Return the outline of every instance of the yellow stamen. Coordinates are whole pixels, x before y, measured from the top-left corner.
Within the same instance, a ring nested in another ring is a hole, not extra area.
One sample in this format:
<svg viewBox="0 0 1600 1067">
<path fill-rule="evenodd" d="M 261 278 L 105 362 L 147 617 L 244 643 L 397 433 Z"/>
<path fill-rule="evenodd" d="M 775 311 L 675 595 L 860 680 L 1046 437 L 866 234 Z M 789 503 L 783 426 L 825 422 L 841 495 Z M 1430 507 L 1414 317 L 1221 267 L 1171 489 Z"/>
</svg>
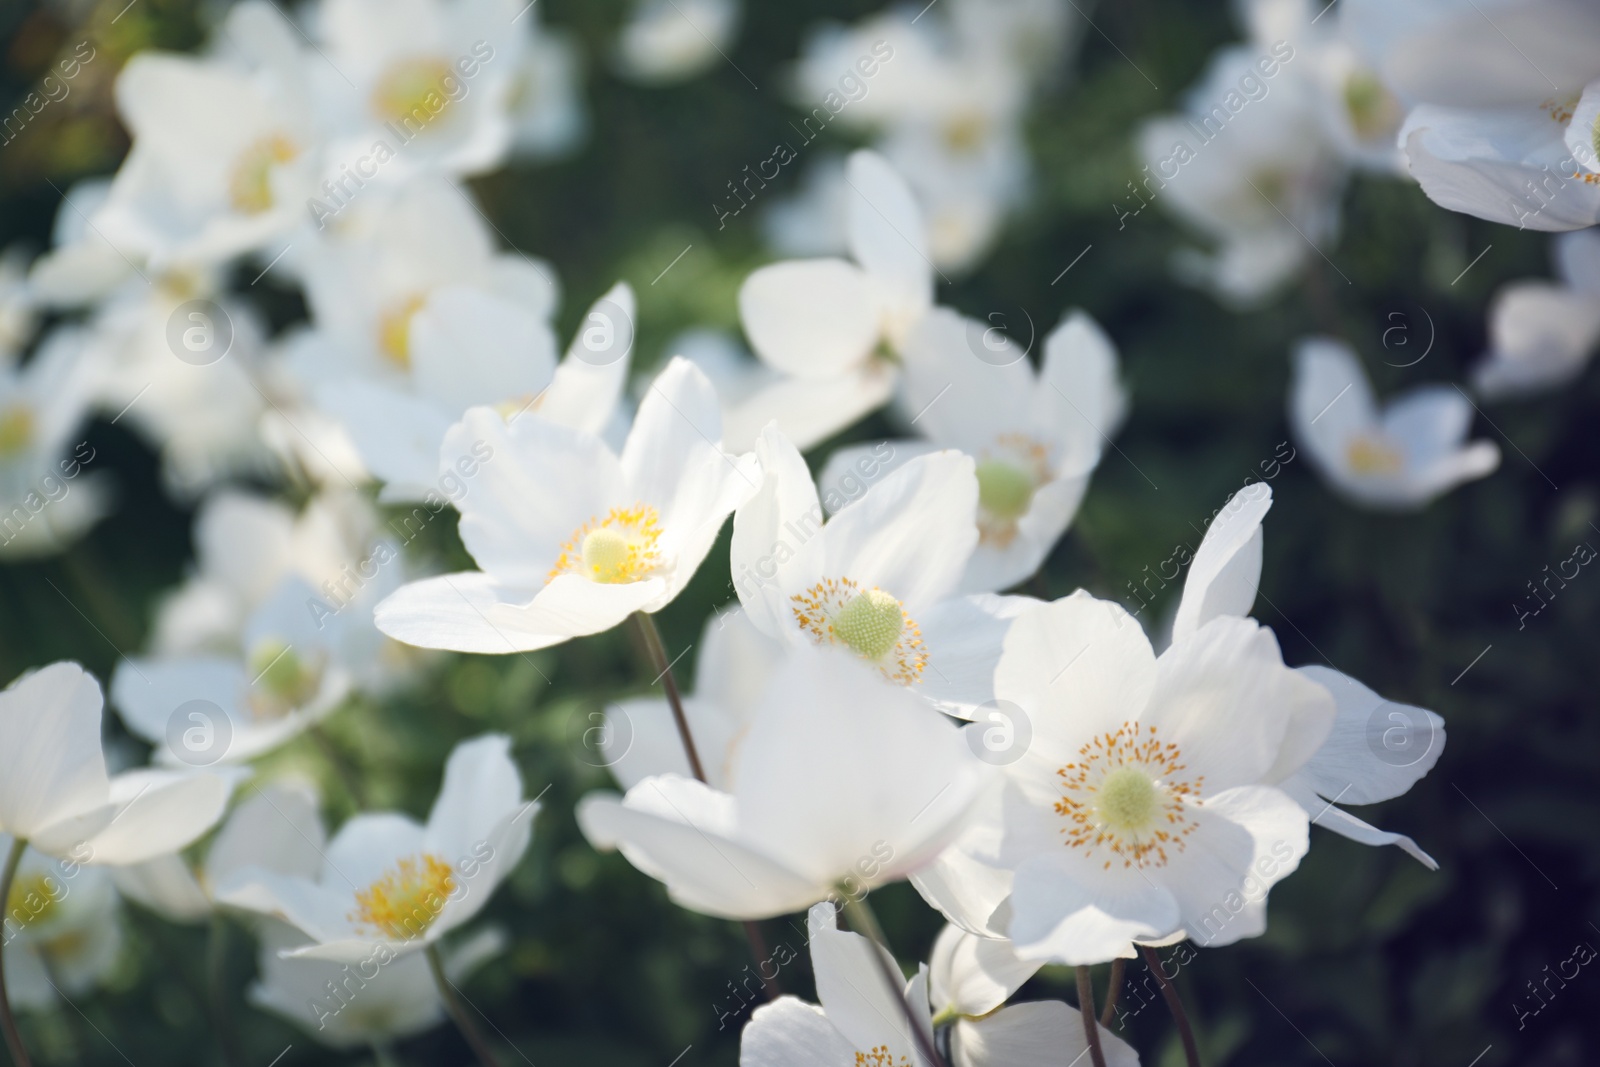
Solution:
<svg viewBox="0 0 1600 1067">
<path fill-rule="evenodd" d="M 920 681 L 929 659 L 917 625 L 904 610 L 902 603 L 888 592 L 875 588 L 863 590 L 854 580 L 826 578 L 802 594 L 791 596 L 796 623 L 820 644 L 841 644 L 875 665 L 891 681 L 908 686 Z"/>
<path fill-rule="evenodd" d="M 36 428 L 36 420 L 31 408 L 20 404 L 15 404 L 0 412 L 0 459 L 7 459 L 25 452 L 33 440 Z"/>
<path fill-rule="evenodd" d="M 654 507 L 639 503 L 630 508 L 612 508 L 603 519 L 591 520 L 578 529 L 566 543 L 547 579 L 551 580 L 563 574 L 578 574 L 600 583 L 611 584 L 631 583 L 647 578 L 662 565 L 657 545 L 661 533 L 659 513 Z"/>
<path fill-rule="evenodd" d="M 1143 728 L 1131 721 L 1082 745 L 1078 760 L 1058 769 L 1063 795 L 1053 809 L 1069 821 L 1063 832 L 1067 846 L 1093 854 L 1103 846 L 1111 853 L 1103 865 L 1109 869 L 1114 858 L 1121 858 L 1124 868 L 1165 866 L 1170 846 L 1183 851 L 1186 838 L 1197 826 L 1186 814 L 1189 805 L 1199 805 L 1205 777 L 1189 781 L 1175 778 L 1185 768 L 1178 745 L 1158 741 L 1155 726 Z"/>
<path fill-rule="evenodd" d="M 431 853 L 400 859 L 396 867 L 355 895 L 357 909 L 348 916 L 350 921 L 365 927 L 372 933 L 394 940 L 405 941 L 422 936 L 441 913 L 456 884 L 450 864 Z"/>
<path fill-rule="evenodd" d="M 1352 470 L 1363 475 L 1378 475 L 1395 473 L 1403 467 L 1403 456 L 1395 446 L 1381 436 L 1370 434 L 1355 437 L 1347 447 L 1347 460 Z"/>
<path fill-rule="evenodd" d="M 280 640 L 268 638 L 257 642 L 247 657 L 247 666 L 252 682 L 249 704 L 256 717 L 262 719 L 280 718 L 294 710 L 310 703 L 321 689 L 323 671 L 320 663 L 302 658 L 291 646 Z"/>
<path fill-rule="evenodd" d="M 909 1067 L 910 1062 L 908 1058 L 902 1055 L 897 1061 L 886 1045 L 879 1045 L 865 1052 L 857 1051 L 855 1055 L 855 1067 Z"/>
<path fill-rule="evenodd" d="M 6 902 L 5 921 L 25 926 L 47 923 L 56 912 L 59 902 L 65 895 L 65 887 L 45 872 L 20 873 L 14 881 Z"/>
<path fill-rule="evenodd" d="M 275 206 L 271 185 L 271 175 L 274 167 L 294 160 L 299 154 L 298 146 L 282 134 L 273 134 L 253 142 L 240 156 L 234 164 L 229 181 L 229 195 L 232 208 L 241 214 L 251 215 L 263 213 Z"/>
<path fill-rule="evenodd" d="M 395 303 L 379 317 L 378 328 L 379 351 L 397 368 L 405 370 L 410 368 L 411 359 L 409 331 L 414 317 L 426 302 L 426 295 L 414 294 Z"/>
<path fill-rule="evenodd" d="M 430 57 L 404 59 L 387 68 L 376 82 L 371 98 L 372 109 L 379 119 L 403 124 L 409 121 L 413 127 L 431 122 L 449 107 L 451 100 L 445 91 L 445 82 L 454 78 L 450 65 L 442 60 Z"/>
</svg>

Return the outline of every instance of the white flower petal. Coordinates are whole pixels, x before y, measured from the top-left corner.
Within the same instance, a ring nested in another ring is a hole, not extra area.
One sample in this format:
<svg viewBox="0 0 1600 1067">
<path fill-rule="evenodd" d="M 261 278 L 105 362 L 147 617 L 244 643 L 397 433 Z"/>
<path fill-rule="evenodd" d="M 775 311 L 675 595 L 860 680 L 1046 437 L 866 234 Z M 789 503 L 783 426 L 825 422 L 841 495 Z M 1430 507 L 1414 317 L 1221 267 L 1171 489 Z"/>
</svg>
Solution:
<svg viewBox="0 0 1600 1067">
<path fill-rule="evenodd" d="M 797 377 L 827 379 L 870 357 L 881 336 L 883 315 L 880 298 L 869 276 L 855 265 L 836 259 L 787 261 L 760 268 L 745 280 L 739 294 L 741 319 L 752 349 L 771 366 Z"/>
<path fill-rule="evenodd" d="M 1272 490 L 1263 482 L 1255 482 L 1236 492 L 1209 526 L 1189 568 L 1173 628 L 1173 641 L 1183 640 L 1213 618 L 1224 615 L 1248 616 L 1255 600 L 1261 572 L 1263 539 L 1261 523 L 1272 504 Z"/>
</svg>

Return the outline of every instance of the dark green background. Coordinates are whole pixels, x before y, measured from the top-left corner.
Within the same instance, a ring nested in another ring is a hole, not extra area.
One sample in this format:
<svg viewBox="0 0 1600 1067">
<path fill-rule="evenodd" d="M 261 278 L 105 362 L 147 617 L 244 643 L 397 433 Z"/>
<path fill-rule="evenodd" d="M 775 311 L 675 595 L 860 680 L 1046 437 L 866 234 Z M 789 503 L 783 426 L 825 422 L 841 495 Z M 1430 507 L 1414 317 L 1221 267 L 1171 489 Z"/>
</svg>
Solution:
<svg viewBox="0 0 1600 1067">
<path fill-rule="evenodd" d="M 1270 931 L 1258 940 L 1200 953 L 1180 976 L 1210 1064 L 1591 1065 L 1600 1057 L 1600 974 L 1588 967 L 1519 1031 L 1515 1004 L 1583 940 L 1600 947 L 1595 891 L 1600 848 L 1597 575 L 1586 570 L 1520 632 L 1512 604 L 1581 540 L 1596 544 L 1597 376 L 1550 396 L 1490 407 L 1474 431 L 1502 444 L 1502 469 L 1410 517 L 1361 513 L 1332 497 L 1301 456 L 1275 479 L 1258 618 L 1275 629 L 1290 663 L 1328 662 L 1394 699 L 1438 710 L 1450 736 L 1440 765 L 1405 798 L 1358 815 L 1415 837 L 1443 866 L 1431 874 L 1394 849 L 1368 849 L 1317 829 L 1302 869 L 1272 894 Z M 1336 329 L 1358 348 L 1382 393 L 1426 382 L 1461 382 L 1483 347 L 1486 303 L 1502 281 L 1547 274 L 1545 238 L 1448 214 L 1396 180 L 1357 179 L 1348 191 L 1342 237 L 1323 248 L 1350 283 L 1312 257 L 1325 302 L 1296 287 L 1254 314 L 1236 315 L 1169 280 L 1167 257 L 1189 236 L 1154 209 L 1117 228 L 1114 205 L 1137 170 L 1129 143 L 1140 117 L 1171 107 L 1214 48 L 1239 36 L 1222 1 L 1142 0 L 1098 7 L 1076 75 L 1043 95 L 1029 122 L 1037 194 L 981 268 L 937 296 L 972 316 L 1023 309 L 1045 330 L 1070 305 L 1090 310 L 1121 347 L 1132 414 L 1042 579 L 1052 597 L 1080 587 L 1133 604 L 1126 587 L 1169 557 L 1288 436 L 1284 410 L 1290 343 L 1308 333 Z M 738 927 L 681 911 L 621 858 L 594 854 L 570 815 L 577 797 L 609 780 L 579 760 L 585 717 L 603 699 L 641 691 L 649 677 L 621 632 L 523 658 L 452 658 L 403 699 L 341 712 L 329 728 L 377 804 L 425 814 L 451 742 L 491 728 L 512 734 L 530 795 L 549 786 L 531 850 L 485 916 L 512 932 L 514 948 L 474 977 L 466 991 L 531 1064 L 633 1065 L 700 1064 L 734 1064 L 737 1034 L 716 1024 L 748 959 Z M 486 210 L 517 247 L 555 262 L 567 291 L 563 336 L 587 302 L 620 276 L 640 292 L 641 353 L 654 360 L 670 335 L 690 324 L 734 325 L 737 283 L 766 257 L 750 214 L 716 233 L 711 205 L 746 164 L 766 157 L 793 117 L 780 77 L 808 27 L 823 16 L 851 20 L 875 10 L 872 3 L 751 3 L 733 57 L 759 90 L 724 63 L 685 87 L 642 91 L 612 78 L 601 57 L 624 12 L 620 0 L 541 0 L 539 14 L 583 38 L 592 129 L 584 149 L 559 165 L 514 167 L 473 184 Z M 65 559 L 0 567 L 0 676 L 71 657 L 107 678 L 120 650 L 138 649 L 157 596 L 185 574 L 190 516 L 161 496 L 150 451 L 120 428 L 97 423 L 89 433 L 120 485 L 120 508 Z M 194 48 L 202 38 L 192 0 L 141 0 L 113 25 L 126 0 L 100 4 L 85 29 L 67 26 L 41 6 L 10 0 L 1 8 L 7 111 L 57 56 L 88 34 L 103 51 L 73 94 L 0 151 L 0 240 L 42 243 L 67 182 L 113 169 L 127 144 L 108 108 L 109 76 L 141 47 Z M 107 988 L 58 1013 L 23 1020 L 41 1063 L 218 1064 L 206 1016 L 205 929 L 174 927 L 130 906 L 128 948 Z M 306 1064 L 356 1061 L 239 1002 L 253 964 L 237 932 L 226 969 L 248 1067 Z M 707 610 L 726 600 L 726 536 L 688 592 L 660 616 L 672 654 L 694 640 Z M 907 886 L 873 898 L 904 961 L 925 953 L 940 924 Z M 1131 1037 L 1149 1063 L 1179 1063 L 1172 1027 L 1159 1005 L 1138 1013 Z M 445 1026 L 398 1046 L 408 1064 L 465 1062 L 465 1045 Z M 303 313 L 293 292 L 257 298 L 279 326 Z M 427 550 L 465 563 L 448 523 L 433 525 Z M 1023 995 L 1067 996 L 1070 978 L 1047 969 Z M 799 919 L 765 923 L 768 939 L 802 947 Z M 352 810 L 331 770 L 325 777 L 334 820 Z M 803 960 L 781 974 L 791 990 L 811 994 Z M 691 241 L 695 247 L 657 286 L 648 283 Z M 793 191 L 799 167 L 789 166 L 769 194 Z M 1427 339 L 1429 318 L 1437 332 L 1429 356 L 1404 370 Z M 1089 244 L 1089 254 L 1056 285 L 1050 283 Z M 854 437 L 891 433 L 888 424 L 868 423 Z M 1143 618 L 1169 610 L 1174 587 Z M 837 124 L 823 137 L 850 148 Z M 322 760 L 309 746 L 286 757 Z"/>
</svg>

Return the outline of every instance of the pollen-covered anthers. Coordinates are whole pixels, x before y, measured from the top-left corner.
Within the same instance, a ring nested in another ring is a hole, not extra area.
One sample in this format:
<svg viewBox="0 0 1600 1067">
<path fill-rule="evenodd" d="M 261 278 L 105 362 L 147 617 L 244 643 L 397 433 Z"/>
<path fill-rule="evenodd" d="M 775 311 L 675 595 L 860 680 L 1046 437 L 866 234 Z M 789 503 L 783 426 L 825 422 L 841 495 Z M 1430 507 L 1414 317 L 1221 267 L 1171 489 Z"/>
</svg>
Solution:
<svg viewBox="0 0 1600 1067">
<path fill-rule="evenodd" d="M 654 507 L 639 503 L 629 507 L 611 509 L 604 518 L 587 522 L 574 533 L 564 546 L 547 579 L 551 580 L 563 574 L 577 574 L 599 583 L 614 584 L 635 582 L 650 576 L 662 563 L 657 546 L 661 532 L 659 513 Z"/>
<path fill-rule="evenodd" d="M 909 1059 L 903 1055 L 898 1059 L 894 1058 L 888 1047 L 884 1045 L 879 1045 L 865 1052 L 856 1051 L 855 1056 L 855 1067 L 909 1067 Z"/>
<path fill-rule="evenodd" d="M 1023 434 L 1009 433 L 998 436 L 994 445 L 979 456 L 976 468 L 979 490 L 978 524 L 982 543 L 1003 549 L 1016 537 L 1018 520 L 1028 512 L 1037 488 L 1052 478 L 1052 472 L 1048 447 Z"/>
<path fill-rule="evenodd" d="M 271 180 L 272 171 L 276 166 L 293 161 L 300 153 L 299 146 L 282 134 L 274 134 L 252 142 L 236 160 L 229 174 L 229 198 L 231 206 L 240 214 L 253 215 L 263 213 L 275 206 Z"/>
<path fill-rule="evenodd" d="M 349 920 L 374 934 L 402 942 L 420 937 L 439 916 L 456 885 L 451 865 L 435 855 L 425 853 L 418 856 L 401 858 L 395 868 L 386 872 L 369 886 L 355 894 L 357 908 L 348 915 Z"/>
<path fill-rule="evenodd" d="M 907 686 L 920 681 L 929 659 L 917 625 L 905 611 L 899 599 L 876 587 L 864 590 L 851 578 L 824 579 L 805 592 L 791 597 L 793 614 L 800 627 L 820 643 L 841 644 L 875 665 L 891 681 Z"/>
<path fill-rule="evenodd" d="M 1081 748 L 1078 760 L 1057 769 L 1064 793 L 1053 809 L 1069 821 L 1063 831 L 1069 848 L 1080 848 L 1093 855 L 1103 847 L 1110 853 L 1103 864 L 1107 870 L 1119 858 L 1124 868 L 1164 866 L 1170 849 L 1181 851 L 1196 825 L 1186 814 L 1187 805 L 1199 804 L 1205 776 L 1189 781 L 1175 777 L 1185 769 L 1178 745 L 1158 740 L 1156 727 L 1127 722 L 1116 730 L 1096 737 Z"/>
<path fill-rule="evenodd" d="M 1545 100 L 1539 105 L 1541 110 L 1545 111 L 1552 120 L 1562 125 L 1570 124 L 1581 96 L 1574 95 L 1563 99 L 1549 98 Z"/>
<path fill-rule="evenodd" d="M 1346 456 L 1351 469 L 1357 473 L 1367 475 L 1384 475 L 1396 473 L 1404 466 L 1404 459 L 1399 449 L 1386 437 L 1376 434 L 1363 434 L 1352 439 L 1347 447 Z"/>
</svg>

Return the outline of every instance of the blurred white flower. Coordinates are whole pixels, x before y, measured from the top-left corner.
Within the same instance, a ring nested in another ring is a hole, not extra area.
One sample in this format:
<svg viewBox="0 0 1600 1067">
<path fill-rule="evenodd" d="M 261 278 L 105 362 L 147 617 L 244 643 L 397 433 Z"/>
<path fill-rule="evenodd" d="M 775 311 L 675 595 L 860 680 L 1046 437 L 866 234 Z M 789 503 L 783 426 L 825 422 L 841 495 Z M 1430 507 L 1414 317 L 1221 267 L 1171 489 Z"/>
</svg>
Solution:
<svg viewBox="0 0 1600 1067">
<path fill-rule="evenodd" d="M 103 699 L 98 683 L 77 664 L 64 661 L 24 674 L 0 693 L 0 830 L 48 855 L 82 864 L 117 866 L 135 863 L 185 847 L 210 828 L 223 813 L 231 785 L 218 775 L 141 769 L 108 776 L 101 740 Z"/>
<path fill-rule="evenodd" d="M 355 494 L 327 492 L 316 498 L 298 515 L 284 503 L 226 491 L 208 499 L 195 523 L 199 572 L 162 604 L 150 656 L 122 661 L 112 677 L 113 700 L 130 730 L 158 747 L 160 760 L 203 764 L 247 761 L 285 743 L 339 708 L 351 692 L 385 693 L 407 682 L 416 657 L 374 628 L 372 607 L 407 577 L 397 542 L 379 534 L 372 507 Z"/>
<path fill-rule="evenodd" d="M 245 992 L 249 1003 L 288 1020 L 324 1044 L 337 1048 L 377 1046 L 429 1030 L 444 1020 L 445 1008 L 427 960 L 415 953 L 385 960 L 380 954 L 353 964 L 283 955 L 305 940 L 292 926 L 272 921 L 261 937 L 258 965 L 259 978 Z M 506 940 L 502 931 L 489 928 L 442 948 L 443 973 L 450 982 L 461 983 L 481 964 L 504 949 Z"/>
<path fill-rule="evenodd" d="M 986 787 L 988 769 L 974 758 L 956 728 L 928 711 L 913 695 L 885 685 L 875 671 L 842 656 L 796 647 L 770 681 L 740 745 L 726 792 L 672 773 L 646 778 L 621 797 L 599 792 L 583 798 L 577 812 L 580 827 L 597 849 L 618 849 L 642 872 L 663 882 L 677 904 L 702 913 L 731 918 L 763 918 L 794 911 L 828 897 L 842 883 L 857 892 L 898 880 L 932 860 L 959 831 L 976 796 Z"/>
<path fill-rule="evenodd" d="M 786 377 L 744 401 L 763 423 L 772 417 L 800 448 L 809 448 L 888 401 L 896 379 L 893 364 L 913 326 L 933 307 L 933 274 L 922 215 L 907 185 L 879 155 L 863 151 L 851 155 L 847 180 L 853 191 L 848 203 L 850 248 L 854 260 L 824 259 L 786 261 L 759 268 L 745 280 L 738 298 L 745 333 L 757 355 Z M 790 380 L 807 388 L 789 388 Z"/>
<path fill-rule="evenodd" d="M 759 484 L 753 456 L 731 457 L 721 449 L 718 401 L 709 381 L 689 362 L 675 358 L 654 382 L 619 457 L 597 436 L 530 416 L 509 421 L 496 409 L 475 408 L 449 430 L 442 452 L 443 464 L 474 463 L 470 489 L 457 500 L 462 541 L 482 570 L 440 576 L 407 585 L 377 606 L 376 621 L 383 633 L 421 647 L 494 654 L 532 650 L 613 628 L 635 612 L 657 612 L 680 593 L 708 553 L 724 520 Z"/>
<path fill-rule="evenodd" d="M 355 377 L 321 386 L 316 394 L 318 405 L 336 416 L 351 435 L 368 469 L 386 482 L 379 499 L 385 502 L 418 501 L 440 490 L 439 454 L 447 432 L 472 406 L 495 406 L 508 418 L 537 417 L 586 433 L 599 434 L 609 426 L 628 376 L 636 311 L 632 288 L 619 282 L 589 309 L 563 360 L 557 365 L 555 334 L 546 319 L 502 297 L 460 284 L 436 288 L 410 320 L 406 345 L 408 359 L 400 381 L 372 381 Z"/>
<path fill-rule="evenodd" d="M 1022 957 L 1083 965 L 1134 954 L 1133 941 L 1158 941 L 1182 933 L 1205 944 L 1227 944 L 1264 931 L 1267 890 L 1296 867 L 1307 846 L 1307 815 L 1288 795 L 1271 785 L 1301 766 L 1326 738 L 1336 712 L 1327 691 L 1283 666 L 1273 634 L 1247 619 L 1217 618 L 1157 658 L 1136 621 L 1118 605 L 1080 593 L 1023 613 L 1012 626 L 996 678 L 997 697 L 1018 707 L 1031 723 L 1032 743 L 1005 771 L 1009 784 L 1000 816 L 1002 831 L 981 860 L 1014 872 L 1007 930 Z M 991 917 L 973 916 L 980 928 Z"/>
<path fill-rule="evenodd" d="M 99 472 L 83 473 L 83 466 L 95 458 L 94 448 L 72 439 L 85 427 L 99 372 L 89 351 L 90 334 L 81 327 L 61 326 L 50 333 L 25 365 L 0 362 L 0 557 L 34 557 L 62 551 L 102 517 L 110 507 L 106 480 Z"/>
<path fill-rule="evenodd" d="M 319 812 L 319 798 L 314 788 L 304 782 L 269 782 L 255 788 L 233 808 L 206 849 L 204 860 L 195 867 L 178 852 L 112 870 L 112 876 L 121 895 L 175 922 L 201 922 L 213 913 L 216 889 L 245 867 L 259 867 L 285 874 L 314 878 L 321 869 L 326 835 Z"/>
<path fill-rule="evenodd" d="M 1393 47 L 1384 77 L 1407 99 L 1418 101 L 1398 135 L 1410 172 L 1430 198 L 1445 208 L 1524 229 L 1560 231 L 1593 226 L 1600 218 L 1600 161 L 1592 132 L 1600 85 L 1584 90 L 1600 78 L 1600 9 L 1574 0 L 1501 0 L 1481 5 L 1438 5 L 1424 9 L 1432 18 L 1396 18 L 1405 30 Z"/>
<path fill-rule="evenodd" d="M 867 662 L 888 682 L 905 688 L 952 714 L 968 718 L 974 707 L 992 699 L 994 670 L 1010 620 L 1026 602 L 1018 598 L 955 595 L 980 535 L 976 519 L 980 488 L 972 458 L 955 451 L 925 452 L 897 466 L 852 498 L 832 493 L 835 514 L 824 523 L 824 508 L 802 456 L 773 426 L 756 446 L 764 470 L 760 490 L 735 513 L 731 560 L 734 587 L 754 627 L 792 646 L 821 645 Z"/>
<path fill-rule="evenodd" d="M 326 59 L 306 65 L 320 121 L 329 132 L 328 180 L 317 192 L 322 208 L 336 210 L 352 197 L 364 196 L 367 183 L 391 184 L 429 173 L 469 177 L 492 169 L 504 161 L 513 140 L 512 98 L 524 73 L 523 63 L 530 40 L 528 25 L 517 25 L 517 0 L 323 0 L 309 11 L 309 23 Z"/>
<path fill-rule="evenodd" d="M 1118 213 L 1124 224 L 1153 198 L 1215 242 L 1215 254 L 1187 251 L 1176 262 L 1181 278 L 1210 289 L 1228 303 L 1245 306 L 1262 300 L 1297 271 L 1337 230 L 1344 169 L 1325 131 L 1312 56 L 1301 56 L 1306 37 L 1296 35 L 1295 40 L 1260 38 L 1216 52 L 1203 79 L 1186 93 L 1185 114 L 1148 120 L 1139 133 L 1139 147 L 1146 164 L 1146 178 Z"/>
<path fill-rule="evenodd" d="M 322 161 L 321 138 L 302 93 L 303 81 L 317 68 L 302 62 L 283 17 L 264 2 L 235 7 L 222 29 L 225 34 L 248 39 L 281 39 L 281 53 L 295 57 L 282 66 L 249 67 L 229 60 L 143 52 L 130 59 L 118 77 L 116 91 L 119 111 L 134 143 L 112 182 L 104 204 L 92 215 L 96 229 L 116 248 L 146 260 L 155 269 L 220 263 L 241 253 L 263 249 L 306 222 L 306 201 L 315 189 Z"/>
<path fill-rule="evenodd" d="M 514 157 L 543 160 L 566 155 L 577 146 L 586 132 L 588 121 L 582 97 L 583 55 L 579 44 L 572 34 L 543 27 L 533 10 L 517 17 L 528 19 L 529 41 L 510 89 L 509 105 L 513 127 L 511 152 Z"/>
<path fill-rule="evenodd" d="M 5 907 L 5 980 L 8 999 L 16 1010 L 54 1010 L 62 998 L 86 994 L 102 981 L 114 967 L 123 948 L 122 912 L 111 872 L 67 859 L 52 859 L 30 848 L 23 853 Z M 0 855 L 8 855 L 15 841 L 8 835 L 0 833 Z"/>
<path fill-rule="evenodd" d="M 1489 310 L 1490 349 L 1484 362 L 1473 371 L 1473 382 L 1478 392 L 1487 399 L 1525 395 L 1559 387 L 1581 376 L 1600 341 L 1600 232 L 1586 230 L 1558 235 L 1552 243 L 1558 281 L 1527 280 L 1510 283 L 1497 291 Z"/>
<path fill-rule="evenodd" d="M 1373 508 L 1399 510 L 1420 508 L 1460 484 L 1486 476 L 1497 468 L 1501 454 L 1494 442 L 1482 440 L 1466 443 L 1474 411 L 1471 401 L 1457 387 L 1429 384 L 1408 390 L 1380 411 L 1365 373 L 1355 353 L 1344 343 L 1324 338 L 1301 340 L 1295 351 L 1289 402 L 1290 428 L 1315 467 L 1336 490 L 1356 504 Z"/>
<path fill-rule="evenodd" d="M 524 800 L 521 778 L 510 756 L 510 739 L 493 733 L 457 744 L 446 763 L 443 781 L 425 827 L 402 813 L 360 813 L 346 822 L 328 844 L 321 869 L 311 876 L 251 866 L 240 868 L 216 888 L 215 898 L 221 903 L 285 919 L 312 940 L 284 953 L 289 956 L 357 965 L 378 958 L 382 963 L 431 946 L 481 911 L 500 882 L 511 873 L 529 843 L 538 803 Z"/>
<path fill-rule="evenodd" d="M 29 280 L 29 253 L 19 245 L 12 245 L 0 252 L 0 365 L 11 362 L 33 336 L 37 318 L 36 307 L 37 299 Z"/>
<path fill-rule="evenodd" d="M 1438 864 L 1409 837 L 1379 830 L 1334 805 L 1338 802 L 1367 805 L 1403 795 L 1438 762 L 1445 744 L 1444 720 L 1429 710 L 1387 701 L 1359 682 L 1331 668 L 1316 665 L 1297 668 L 1301 675 L 1323 686 L 1335 700 L 1336 717 L 1327 738 L 1303 766 L 1274 784 L 1301 805 L 1313 823 L 1367 845 L 1394 844 L 1432 870 Z M 1256 597 L 1262 568 L 1263 519 L 1273 500 L 1270 488 L 1264 483 L 1254 483 L 1235 493 L 1209 527 L 1189 568 L 1173 629 L 1174 643 L 1188 639 L 1214 617 L 1249 615 Z"/>
<path fill-rule="evenodd" d="M 937 308 L 914 329 L 906 344 L 905 401 L 926 441 L 895 441 L 891 467 L 937 448 L 956 448 L 975 457 L 979 492 L 977 519 L 980 537 L 959 587 L 966 592 L 988 592 L 1009 588 L 1034 574 L 1071 523 L 1104 447 L 1121 422 L 1125 407 L 1115 348 L 1092 318 L 1080 311 L 1071 312 L 1045 339 L 1041 370 L 1035 373 L 1022 348 L 1000 333 L 1006 344 L 996 349 L 984 345 L 994 332 L 986 324 Z M 879 445 L 855 445 L 834 451 L 820 479 L 825 495 L 847 499 L 839 486 Z"/>
<path fill-rule="evenodd" d="M 616 63 L 623 76 L 642 84 L 663 85 L 688 80 L 710 69 L 730 49 L 742 18 L 741 0 L 638 0 L 616 42 Z"/>
</svg>

